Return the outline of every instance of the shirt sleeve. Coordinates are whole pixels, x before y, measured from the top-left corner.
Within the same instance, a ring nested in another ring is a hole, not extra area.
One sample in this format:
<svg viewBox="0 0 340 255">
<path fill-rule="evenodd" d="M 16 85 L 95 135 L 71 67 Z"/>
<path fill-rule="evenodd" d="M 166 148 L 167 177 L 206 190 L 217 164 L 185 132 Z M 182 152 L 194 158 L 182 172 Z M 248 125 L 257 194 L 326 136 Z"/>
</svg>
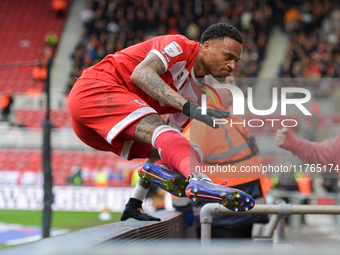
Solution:
<svg viewBox="0 0 340 255">
<path fill-rule="evenodd" d="M 285 149 L 291 151 L 294 155 L 298 157 L 305 162 L 312 164 L 320 164 L 324 165 L 331 164 L 340 164 L 340 160 L 338 158 L 340 151 L 340 135 L 331 139 L 321 143 L 317 142 L 313 142 L 303 139 L 295 137 L 289 132 L 287 134 L 287 139 L 283 147 Z"/>
<path fill-rule="evenodd" d="M 177 35 L 173 36 L 163 36 L 159 37 L 159 39 L 155 41 L 150 52 L 148 53 L 153 53 L 157 55 L 162 61 L 165 67 L 165 71 L 167 70 L 174 64 L 181 61 L 187 61 L 190 57 L 191 52 L 190 45 L 194 43 L 185 37 L 181 35 Z"/>
</svg>

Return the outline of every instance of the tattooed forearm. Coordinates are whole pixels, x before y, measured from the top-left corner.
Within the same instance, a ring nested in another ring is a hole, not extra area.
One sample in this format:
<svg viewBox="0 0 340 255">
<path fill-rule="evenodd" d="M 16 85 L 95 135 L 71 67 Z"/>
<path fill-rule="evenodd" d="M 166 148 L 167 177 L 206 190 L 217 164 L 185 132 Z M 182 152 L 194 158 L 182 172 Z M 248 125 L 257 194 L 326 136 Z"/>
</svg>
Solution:
<svg viewBox="0 0 340 255">
<path fill-rule="evenodd" d="M 150 95 L 156 99 L 167 104 L 172 106 L 177 109 L 182 110 L 183 106 L 187 101 L 186 99 L 185 99 L 170 87 L 154 72 L 150 70 L 146 70 L 144 75 L 143 76 L 145 77 L 141 77 L 140 81 L 144 84 L 145 84 L 144 89 Z"/>
<path fill-rule="evenodd" d="M 161 79 L 160 75 L 164 72 L 165 69 L 163 64 L 159 57 L 152 53 L 150 53 L 145 60 L 138 65 L 131 76 L 131 81 L 138 85 L 141 88 L 148 94 L 154 98 L 177 109 L 182 110 L 183 105 L 188 101 L 180 95 Z"/>
<path fill-rule="evenodd" d="M 135 140 L 138 141 L 147 143 L 151 143 L 153 133 L 156 128 L 161 125 L 166 125 L 166 123 L 159 115 L 155 114 L 150 114 L 140 119 L 136 127 L 134 137 L 135 135 Z"/>
</svg>

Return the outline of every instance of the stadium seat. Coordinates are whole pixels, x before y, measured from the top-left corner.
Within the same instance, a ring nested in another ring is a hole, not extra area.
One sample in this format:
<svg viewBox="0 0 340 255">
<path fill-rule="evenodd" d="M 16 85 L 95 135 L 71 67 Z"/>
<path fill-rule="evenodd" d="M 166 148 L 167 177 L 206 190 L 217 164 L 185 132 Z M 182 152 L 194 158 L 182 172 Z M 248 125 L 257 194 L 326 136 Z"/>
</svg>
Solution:
<svg viewBox="0 0 340 255">
<path fill-rule="evenodd" d="M 120 174 L 123 170 L 128 172 L 133 170 L 143 162 L 143 160 L 137 160 L 130 162 L 120 158 L 111 153 L 93 151 L 89 152 L 81 151 L 66 151 L 56 150 L 52 152 L 51 166 L 55 185 L 68 185 L 67 178 L 73 175 L 71 169 L 81 163 L 84 168 L 87 172 L 88 178 L 84 184 L 89 185 L 94 183 L 93 175 L 94 171 L 103 168 L 107 168 L 112 172 L 112 176 L 120 176 L 120 178 L 115 178 L 110 181 L 110 185 L 119 186 L 130 186 L 130 184 L 126 174 Z M 29 172 L 30 177 L 22 177 L 32 180 L 32 174 L 34 173 L 38 175 L 42 173 L 42 155 L 40 150 L 8 149 L 0 149 L 0 172 L 6 171 L 9 172 L 17 172 L 23 176 L 25 172 Z M 23 180 L 26 184 L 30 181 L 27 180 Z M 123 164 L 126 167 L 122 167 Z"/>
<path fill-rule="evenodd" d="M 42 53 L 45 42 L 45 37 L 51 29 L 60 37 L 65 19 L 56 16 L 51 6 L 51 1 L 41 0 L 30 1 L 12 0 L 1 0 L 0 19 L 2 26 L 0 38 L 2 45 L 0 49 L 0 65 L 16 63 L 21 63 L 25 61 L 30 61 L 39 59 Z M 33 81 L 32 72 L 32 66 L 18 68 L 4 69 L 0 70 L 0 91 L 10 88 L 17 92 L 26 92 L 31 85 L 31 81 Z M 68 7 L 72 0 L 67 0 Z M 22 44 L 25 39 L 26 44 Z"/>
</svg>

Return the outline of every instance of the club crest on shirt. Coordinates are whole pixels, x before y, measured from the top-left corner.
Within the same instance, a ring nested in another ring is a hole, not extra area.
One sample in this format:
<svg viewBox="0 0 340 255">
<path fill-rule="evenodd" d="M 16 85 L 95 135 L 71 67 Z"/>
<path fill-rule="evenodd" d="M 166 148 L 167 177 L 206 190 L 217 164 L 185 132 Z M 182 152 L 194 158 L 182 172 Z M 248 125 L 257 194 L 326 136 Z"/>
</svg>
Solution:
<svg viewBox="0 0 340 255">
<path fill-rule="evenodd" d="M 134 102 L 135 102 L 140 105 L 138 106 L 140 107 L 147 107 L 148 105 L 144 102 L 140 100 L 135 99 Z"/>
<path fill-rule="evenodd" d="M 96 106 L 97 107 L 102 108 L 103 110 L 102 112 L 105 114 L 109 114 L 113 112 L 117 106 L 118 105 L 114 104 L 113 96 L 109 96 L 108 94 L 103 94 L 105 95 L 99 96 L 97 97 L 94 103 Z"/>
<path fill-rule="evenodd" d="M 173 42 L 166 46 L 164 49 L 167 54 L 172 57 L 175 57 L 183 53 L 183 51 L 179 44 L 177 42 L 173 41 Z"/>
</svg>

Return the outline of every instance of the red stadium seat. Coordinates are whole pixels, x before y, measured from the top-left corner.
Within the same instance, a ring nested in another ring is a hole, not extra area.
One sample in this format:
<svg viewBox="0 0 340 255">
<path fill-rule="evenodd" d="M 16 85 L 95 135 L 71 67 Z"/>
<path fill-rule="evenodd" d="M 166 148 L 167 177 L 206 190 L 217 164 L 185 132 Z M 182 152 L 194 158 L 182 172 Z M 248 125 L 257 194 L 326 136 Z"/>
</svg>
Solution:
<svg viewBox="0 0 340 255">
<path fill-rule="evenodd" d="M 86 169 L 88 178 L 83 184 L 90 185 L 94 183 L 93 172 L 99 169 L 104 168 L 109 169 L 114 176 L 115 176 L 123 170 L 132 171 L 144 161 L 142 160 L 138 160 L 133 162 L 129 162 L 110 153 L 94 151 L 87 152 L 83 151 L 63 151 L 57 150 L 52 152 L 52 162 L 51 166 L 55 185 L 67 185 L 67 178 L 73 175 L 72 174 L 71 169 L 81 163 L 84 168 Z M 42 172 L 42 155 L 40 150 L 35 150 L 5 149 L 0 149 L 0 171 L 19 171 L 23 177 L 23 172 L 34 172 L 38 174 Z M 125 175 L 121 175 L 124 179 L 115 179 L 110 181 L 110 185 L 129 186 L 130 184 L 128 179 L 124 177 Z"/>
<path fill-rule="evenodd" d="M 7 64 L 17 63 L 25 61 L 30 61 L 39 59 L 42 53 L 45 42 L 45 37 L 51 29 L 60 37 L 65 18 L 58 18 L 51 7 L 51 1 L 41 0 L 30 1 L 12 0 L 1 0 L 0 19 L 2 26 L 0 37 L 1 44 L 0 53 L 0 65 Z M 32 67 L 21 67 L 19 68 L 4 69 L 0 70 L 0 91 L 10 88 L 17 92 L 25 92 L 30 87 L 33 80 L 32 73 Z M 30 42 L 26 47 L 19 46 L 24 39 Z M 67 0 L 68 7 L 72 0 Z"/>
</svg>

